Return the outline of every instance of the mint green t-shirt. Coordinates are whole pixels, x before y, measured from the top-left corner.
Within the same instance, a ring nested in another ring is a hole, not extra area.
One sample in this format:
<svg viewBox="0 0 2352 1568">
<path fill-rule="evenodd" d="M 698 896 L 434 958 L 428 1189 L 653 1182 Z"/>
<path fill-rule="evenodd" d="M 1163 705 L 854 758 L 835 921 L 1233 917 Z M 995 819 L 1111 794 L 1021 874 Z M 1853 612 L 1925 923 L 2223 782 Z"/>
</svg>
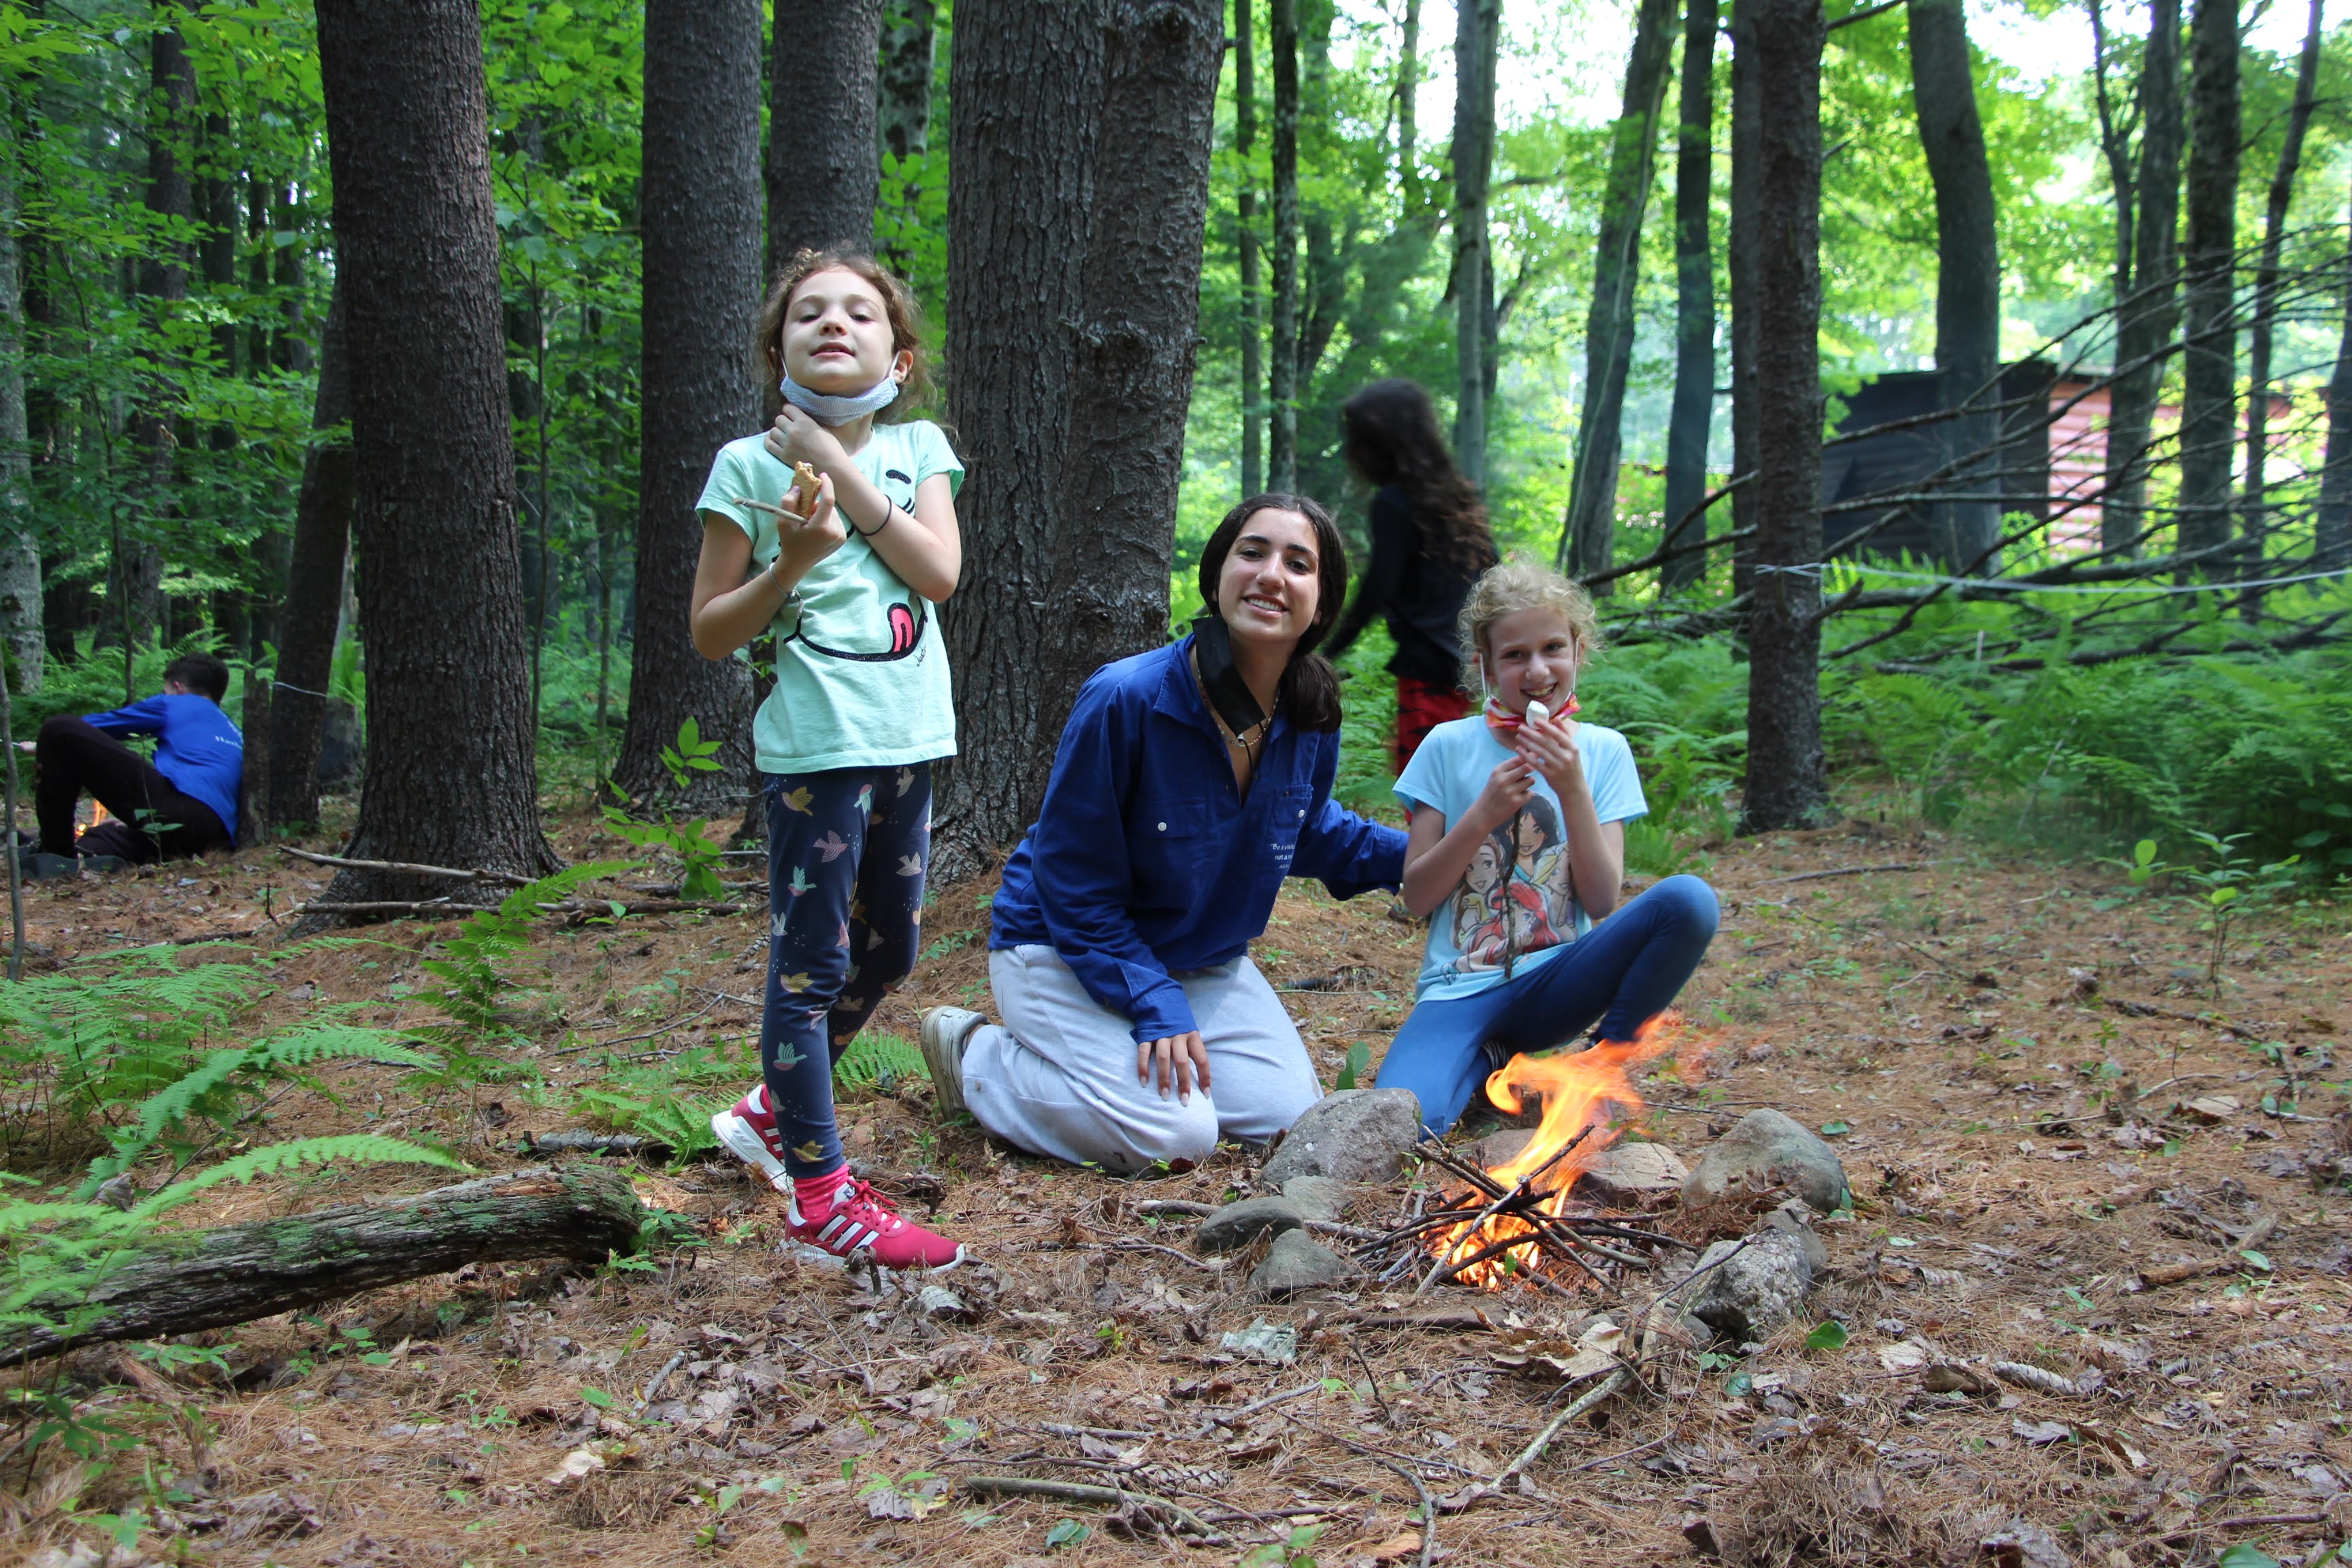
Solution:
<svg viewBox="0 0 2352 1568">
<path fill-rule="evenodd" d="M 775 621 L 777 684 L 754 718 L 756 763 L 764 773 L 796 773 L 845 768 L 894 766 L 952 756 L 956 747 L 951 684 L 936 607 L 911 591 L 854 528 L 845 542 L 810 571 Z M 779 552 L 777 520 L 769 513 L 736 504 L 738 498 L 778 504 L 792 491 L 793 469 L 766 450 L 762 436 L 753 434 L 721 447 L 697 509 L 733 520 L 751 540 L 754 570 L 766 570 Z M 932 475 L 944 474 L 959 489 L 964 469 L 938 426 L 927 421 L 877 425 L 852 461 L 897 507 L 910 514 L 918 487 Z M 916 527 L 911 515 L 900 515 L 887 526 Z"/>
</svg>

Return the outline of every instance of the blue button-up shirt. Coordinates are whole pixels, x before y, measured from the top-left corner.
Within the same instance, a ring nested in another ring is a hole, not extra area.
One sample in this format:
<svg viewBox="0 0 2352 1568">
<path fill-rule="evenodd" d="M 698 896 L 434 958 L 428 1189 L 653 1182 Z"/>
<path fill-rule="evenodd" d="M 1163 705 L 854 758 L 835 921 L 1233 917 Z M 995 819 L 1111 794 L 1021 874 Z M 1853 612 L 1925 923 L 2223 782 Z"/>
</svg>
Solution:
<svg viewBox="0 0 2352 1568">
<path fill-rule="evenodd" d="M 1050 944 L 1099 1005 L 1129 1019 L 1138 1043 L 1180 1035 L 1198 1027 L 1176 975 L 1238 958 L 1264 930 L 1285 876 L 1317 877 L 1339 899 L 1400 883 L 1406 836 L 1340 808 L 1329 798 L 1339 756 L 1339 734 L 1300 730 L 1277 712 L 1245 798 L 1237 787 L 1226 744 L 1192 674 L 1190 636 L 1171 647 L 1106 665 L 1086 681 L 1063 733 L 1040 816 L 1006 865 L 992 911 L 992 949 Z"/>
</svg>

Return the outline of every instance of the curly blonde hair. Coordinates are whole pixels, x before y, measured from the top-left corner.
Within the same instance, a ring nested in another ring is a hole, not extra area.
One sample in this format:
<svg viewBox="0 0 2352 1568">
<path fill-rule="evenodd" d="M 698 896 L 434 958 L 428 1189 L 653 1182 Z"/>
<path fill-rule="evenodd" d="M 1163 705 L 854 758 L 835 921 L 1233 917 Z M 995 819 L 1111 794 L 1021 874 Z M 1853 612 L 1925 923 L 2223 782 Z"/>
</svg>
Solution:
<svg viewBox="0 0 2352 1568">
<path fill-rule="evenodd" d="M 1496 621 L 1527 609 L 1549 609 L 1559 615 L 1588 659 L 1601 649 L 1603 641 L 1593 601 L 1586 589 L 1553 570 L 1515 557 L 1487 570 L 1473 584 L 1459 613 L 1457 630 L 1466 687 L 1479 682 L 1488 631 Z"/>
</svg>

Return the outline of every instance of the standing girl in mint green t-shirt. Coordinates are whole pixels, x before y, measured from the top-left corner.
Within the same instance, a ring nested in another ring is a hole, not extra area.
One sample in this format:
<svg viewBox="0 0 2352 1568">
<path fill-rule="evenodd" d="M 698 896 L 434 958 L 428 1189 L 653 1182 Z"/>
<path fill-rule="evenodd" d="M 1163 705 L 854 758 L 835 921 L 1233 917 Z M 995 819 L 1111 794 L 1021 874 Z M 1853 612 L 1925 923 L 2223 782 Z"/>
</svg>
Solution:
<svg viewBox="0 0 2352 1568">
<path fill-rule="evenodd" d="M 961 557 L 953 495 L 963 470 L 940 429 L 928 421 L 877 423 L 877 416 L 925 385 L 917 305 L 906 287 L 863 253 L 803 251 L 782 273 L 759 316 L 754 367 L 785 399 L 772 429 L 723 447 L 698 504 L 705 532 L 692 599 L 692 639 L 706 658 L 725 658 L 772 628 L 777 640 L 776 685 L 754 719 L 756 758 L 766 780 L 772 923 L 760 1085 L 711 1122 L 719 1140 L 789 1196 L 791 1237 L 839 1258 L 865 1248 L 886 1268 L 949 1268 L 962 1259 L 960 1245 L 898 1216 L 890 1202 L 848 1173 L 835 1125 L 832 1065 L 916 958 L 929 844 L 931 763 L 955 752 L 951 689 L 936 609 L 957 586 Z M 820 476 L 813 501 L 794 494 L 796 463 Z"/>
</svg>

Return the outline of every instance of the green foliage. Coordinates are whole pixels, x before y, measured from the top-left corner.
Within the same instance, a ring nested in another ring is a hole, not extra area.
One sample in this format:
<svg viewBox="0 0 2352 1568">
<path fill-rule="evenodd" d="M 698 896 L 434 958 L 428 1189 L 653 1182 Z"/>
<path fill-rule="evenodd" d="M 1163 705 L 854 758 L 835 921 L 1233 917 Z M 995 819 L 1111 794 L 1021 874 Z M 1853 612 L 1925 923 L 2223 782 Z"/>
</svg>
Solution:
<svg viewBox="0 0 2352 1568">
<path fill-rule="evenodd" d="M 346 1134 L 263 1145 L 199 1168 L 196 1162 L 254 1116 L 261 1100 L 281 1084 L 320 1086 L 304 1070 L 328 1061 L 362 1059 L 419 1066 L 430 1060 L 384 1033 L 323 1017 L 240 1047 L 206 1047 L 211 1039 L 236 1027 L 272 984 L 255 965 L 190 961 L 184 950 L 156 948 L 125 952 L 76 972 L 38 975 L 0 989 L 0 1090 L 8 1163 L 47 1163 L 101 1134 L 108 1152 L 92 1160 L 79 1183 L 43 1192 L 23 1174 L 0 1174 L 16 1190 L 0 1201 L 0 1346 L 37 1332 L 76 1332 L 100 1311 L 88 1300 L 93 1289 L 150 1241 L 160 1219 L 206 1189 L 313 1164 L 404 1163 L 460 1167 L 450 1154 L 374 1134 Z M 35 1442 L 57 1440 L 89 1455 L 108 1441 L 103 1431 L 80 1423 L 67 1405 L 36 1410 Z M 160 1163 L 163 1182 L 144 1196 L 122 1183 Z"/>
<path fill-rule="evenodd" d="M 1364 1041 L 1359 1041 L 1351 1045 L 1347 1054 L 1344 1066 L 1335 1079 L 1333 1086 L 1335 1091 L 1356 1089 L 1370 1068 L 1370 1047 Z"/>
<path fill-rule="evenodd" d="M 1320 1524 L 1293 1526 L 1282 1542 L 1263 1543 L 1253 1548 L 1240 1559 L 1239 1568 L 1317 1568 L 1318 1560 L 1311 1550 L 1327 1527 Z"/>
<path fill-rule="evenodd" d="M 498 908 L 472 914 L 420 967 L 433 981 L 411 998 L 439 1012 L 442 1019 L 414 1030 L 420 1038 L 436 1047 L 436 1058 L 406 1081 L 411 1088 L 434 1091 L 536 1077 L 536 1069 L 507 1054 L 530 1037 L 525 1024 L 536 1022 L 521 1005 L 540 990 L 521 978 L 516 963 L 528 951 L 543 915 L 542 905 L 562 900 L 583 884 L 628 868 L 626 862 L 593 862 L 573 866 L 507 894 Z"/>
<path fill-rule="evenodd" d="M 635 847 L 675 855 L 682 864 L 680 897 L 690 900 L 719 900 L 726 891 L 717 874 L 722 863 L 728 836 L 723 828 L 713 834 L 706 818 L 681 825 L 665 809 L 658 823 L 641 820 L 621 806 L 607 805 L 604 813 L 608 828 Z M 688 789 L 695 772 L 718 772 L 721 764 L 715 760 L 722 742 L 702 741 L 698 721 L 689 715 L 681 725 L 675 746 L 663 749 L 659 757 L 679 792 Z"/>
<path fill-rule="evenodd" d="M 836 1087 L 851 1090 L 870 1089 L 886 1094 L 893 1091 L 900 1082 L 910 1080 L 929 1081 L 929 1070 L 919 1046 L 900 1037 L 869 1031 L 861 1031 L 835 1063 L 834 1071 Z"/>
</svg>

